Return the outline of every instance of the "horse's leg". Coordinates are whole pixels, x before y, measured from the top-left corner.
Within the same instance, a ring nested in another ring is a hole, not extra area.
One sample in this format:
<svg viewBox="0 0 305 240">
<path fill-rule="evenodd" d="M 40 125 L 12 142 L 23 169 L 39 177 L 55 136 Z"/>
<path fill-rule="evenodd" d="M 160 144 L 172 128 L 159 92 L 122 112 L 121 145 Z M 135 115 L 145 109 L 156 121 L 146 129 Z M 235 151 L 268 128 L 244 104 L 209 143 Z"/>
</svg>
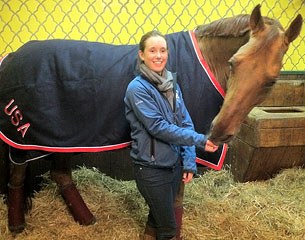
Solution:
<svg viewBox="0 0 305 240">
<path fill-rule="evenodd" d="M 8 187 L 8 199 L 7 203 L 8 207 L 8 227 L 11 232 L 15 233 L 19 233 L 23 231 L 25 227 L 25 208 L 26 200 L 25 202 L 24 182 L 26 173 L 26 169 L 27 165 L 26 163 L 19 165 L 10 162 L 10 171 Z"/>
<path fill-rule="evenodd" d="M 51 179 L 56 182 L 61 194 L 71 213 L 75 221 L 82 225 L 87 225 L 94 224 L 96 220 L 95 218 L 88 208 L 76 187 L 72 179 L 72 175 L 70 163 L 70 159 L 64 159 L 58 154 L 54 154 L 52 161 L 51 169 L 50 171 Z"/>
<path fill-rule="evenodd" d="M 184 182 L 181 182 L 179 189 L 179 190 L 175 199 L 175 206 L 174 204 L 175 210 L 175 215 L 177 228 L 176 231 L 176 238 L 177 240 L 181 240 L 182 239 L 181 236 L 182 223 L 183 213 L 183 208 L 184 190 L 185 186 Z"/>
</svg>

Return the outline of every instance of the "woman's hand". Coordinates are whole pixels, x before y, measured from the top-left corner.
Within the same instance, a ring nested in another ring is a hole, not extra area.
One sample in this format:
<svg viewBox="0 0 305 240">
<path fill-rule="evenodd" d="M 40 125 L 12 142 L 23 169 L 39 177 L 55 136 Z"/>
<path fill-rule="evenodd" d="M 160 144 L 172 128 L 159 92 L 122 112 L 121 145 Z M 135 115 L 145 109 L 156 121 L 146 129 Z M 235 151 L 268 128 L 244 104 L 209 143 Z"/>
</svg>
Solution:
<svg viewBox="0 0 305 240">
<path fill-rule="evenodd" d="M 214 143 L 209 140 L 208 139 L 205 145 L 205 151 L 210 152 L 215 152 L 218 148 L 218 146 L 214 144 Z"/>
<path fill-rule="evenodd" d="M 182 181 L 186 184 L 187 183 L 191 182 L 194 174 L 191 172 L 184 172 L 183 175 Z"/>
</svg>

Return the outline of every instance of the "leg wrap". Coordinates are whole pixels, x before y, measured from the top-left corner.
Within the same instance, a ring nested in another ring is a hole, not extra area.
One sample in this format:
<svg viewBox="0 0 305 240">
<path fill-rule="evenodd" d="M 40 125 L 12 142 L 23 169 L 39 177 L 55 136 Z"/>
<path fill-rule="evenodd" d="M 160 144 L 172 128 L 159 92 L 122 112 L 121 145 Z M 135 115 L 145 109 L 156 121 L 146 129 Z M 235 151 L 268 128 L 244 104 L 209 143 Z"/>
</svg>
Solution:
<svg viewBox="0 0 305 240">
<path fill-rule="evenodd" d="M 177 228 L 176 229 L 176 239 L 178 240 L 182 240 L 181 233 L 182 226 L 183 210 L 183 206 L 179 207 L 175 207 L 175 216 Z"/>
<path fill-rule="evenodd" d="M 24 188 L 23 186 L 15 187 L 8 185 L 8 203 L 7 201 L 8 207 L 8 227 L 11 232 L 15 233 L 19 233 L 23 231 L 25 227 L 25 221 L 24 200 Z"/>
<path fill-rule="evenodd" d="M 76 187 L 75 184 L 69 184 L 69 185 L 61 187 L 60 191 L 62 196 L 66 203 L 75 221 L 82 225 L 89 225 L 94 224 L 96 220 L 95 218 L 88 208 Z"/>
<path fill-rule="evenodd" d="M 177 226 L 176 231 L 176 239 L 178 240 L 182 240 L 181 233 L 182 227 L 183 211 L 183 206 L 184 192 L 185 184 L 182 182 L 180 185 L 177 195 L 175 199 L 175 207 L 174 207 L 175 212 L 176 226 Z"/>
</svg>

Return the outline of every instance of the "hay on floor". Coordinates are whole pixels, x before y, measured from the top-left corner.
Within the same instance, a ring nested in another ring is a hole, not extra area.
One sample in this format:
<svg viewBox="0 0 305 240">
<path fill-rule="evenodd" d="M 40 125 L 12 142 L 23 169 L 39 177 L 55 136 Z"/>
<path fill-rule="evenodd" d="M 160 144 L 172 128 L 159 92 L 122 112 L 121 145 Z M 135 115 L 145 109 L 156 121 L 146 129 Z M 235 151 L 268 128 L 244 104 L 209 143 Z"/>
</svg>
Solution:
<svg viewBox="0 0 305 240">
<path fill-rule="evenodd" d="M 305 169 L 295 168 L 286 170 L 274 178 L 267 181 L 243 183 L 234 182 L 229 170 L 225 169 L 220 171 L 209 171 L 195 179 L 192 183 L 186 186 L 185 199 L 185 210 L 183 226 L 184 240 L 208 239 L 257 239 L 261 240 L 284 239 L 291 239 L 298 240 L 305 239 Z M 90 226 L 81 226 L 74 222 L 58 192 L 56 185 L 48 179 L 48 175 L 44 176 L 45 181 L 42 190 L 35 194 L 32 211 L 26 216 L 27 226 L 24 232 L 13 237 L 7 228 L 7 209 L 4 201 L 0 201 L 0 239 L 44 240 L 59 239 L 75 239 L 109 240 L 113 239 L 124 240 L 137 240 L 143 229 L 146 218 L 147 208 L 135 185 L 135 181 L 119 181 L 106 176 L 94 168 L 90 169 L 82 167 L 72 173 L 74 178 L 85 201 L 97 219 L 97 224 Z"/>
</svg>

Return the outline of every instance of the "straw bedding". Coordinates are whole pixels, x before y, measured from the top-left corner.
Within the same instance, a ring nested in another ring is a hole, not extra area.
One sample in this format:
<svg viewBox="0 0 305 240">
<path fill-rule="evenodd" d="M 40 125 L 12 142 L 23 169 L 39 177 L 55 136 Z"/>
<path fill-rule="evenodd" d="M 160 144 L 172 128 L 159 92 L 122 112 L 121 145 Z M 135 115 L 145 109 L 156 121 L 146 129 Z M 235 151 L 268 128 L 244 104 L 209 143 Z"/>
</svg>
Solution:
<svg viewBox="0 0 305 240">
<path fill-rule="evenodd" d="M 185 240 L 247 239 L 271 240 L 276 239 L 305 239 L 305 169 L 295 168 L 285 170 L 270 180 L 259 182 L 240 183 L 234 182 L 229 169 L 218 171 L 208 171 L 194 180 L 191 184 L 187 185 L 185 196 L 185 210 L 183 226 L 183 235 Z M 26 216 L 27 226 L 24 232 L 16 236 L 12 236 L 7 229 L 7 211 L 5 203 L 0 198 L 0 239 L 44 240 L 59 239 L 87 239 L 98 240 L 108 239 L 129 240 L 138 239 L 138 235 L 142 232 L 146 217 L 147 209 L 142 198 L 136 189 L 134 181 L 118 181 L 105 175 L 94 168 L 90 169 L 82 167 L 72 172 L 82 195 L 90 208 L 97 218 L 97 223 L 92 226 L 81 226 L 74 222 L 67 209 L 62 199 L 58 194 L 56 185 L 49 180 L 48 174 L 44 176 L 44 183 L 42 189 L 34 195 L 32 211 Z"/>
</svg>

